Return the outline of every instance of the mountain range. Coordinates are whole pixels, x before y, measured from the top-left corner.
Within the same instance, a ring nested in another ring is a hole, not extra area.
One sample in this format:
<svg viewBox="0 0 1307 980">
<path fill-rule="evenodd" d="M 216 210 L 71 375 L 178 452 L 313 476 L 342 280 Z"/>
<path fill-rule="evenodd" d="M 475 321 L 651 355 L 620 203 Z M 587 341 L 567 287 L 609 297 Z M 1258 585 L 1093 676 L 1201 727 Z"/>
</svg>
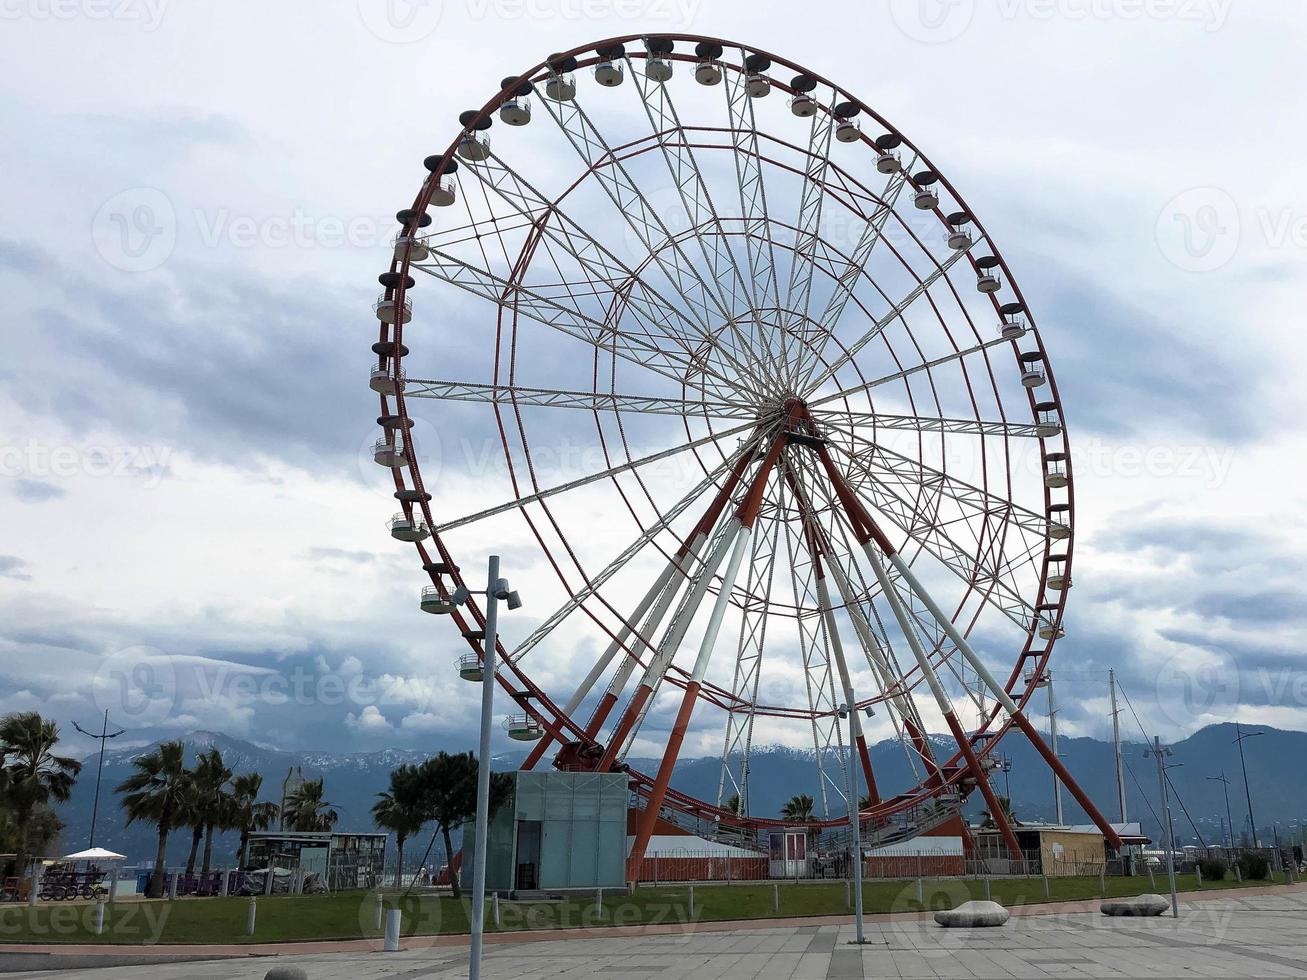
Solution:
<svg viewBox="0 0 1307 980">
<path fill-rule="evenodd" d="M 294 767 L 308 779 L 325 778 L 325 796 L 340 814 L 338 830 L 372 831 L 370 808 L 395 766 L 423 761 L 425 752 L 401 749 L 353 753 L 287 751 L 261 746 L 216 732 L 197 731 L 184 736 L 189 758 L 215 747 L 236 772 L 256 771 L 264 775 L 264 799 L 280 802 L 282 782 Z M 1248 803 L 1233 725 L 1209 726 L 1172 745 L 1168 774 L 1173 786 L 1172 815 L 1177 843 L 1219 842 L 1227 813 L 1223 783 L 1210 777 L 1228 776 L 1229 808 L 1237 834 L 1247 832 Z M 1258 735 L 1245 743 L 1248 783 L 1260 835 L 1269 842 L 1277 831 L 1283 839 L 1298 839 L 1307 823 L 1307 784 L 1295 774 L 1297 762 L 1307 757 L 1307 733 L 1244 725 L 1242 731 Z M 792 795 L 804 791 L 818 797 L 818 814 L 822 812 L 812 753 L 780 747 L 755 747 L 750 764 L 749 813 L 773 816 Z M 112 791 L 132 770 L 132 760 L 153 747 L 105 753 L 95 844 L 126 854 L 132 863 L 154 857 L 155 831 L 150 825 L 128 825 Z M 1011 799 L 1016 818 L 1026 822 L 1052 821 L 1054 815 L 1052 775 L 1029 744 L 1018 734 L 1003 740 L 999 752 L 1011 761 L 1010 771 L 993 775 L 998 793 Z M 1093 738 L 1061 738 L 1058 752 L 1089 795 L 1112 821 L 1119 819 L 1112 745 Z M 1142 743 L 1124 742 L 1128 819 L 1141 821 L 1147 835 L 1160 840 L 1157 767 Z M 84 846 L 89 838 L 98 756 L 89 756 L 70 800 L 58 809 L 66 825 L 60 844 L 69 851 Z M 886 740 L 871 747 L 872 762 L 882 794 L 889 795 L 915 782 L 900 744 Z M 718 758 L 684 759 L 677 768 L 673 786 L 701 798 L 716 799 L 720 770 Z M 180 830 L 170 840 L 169 863 L 185 861 L 190 834 Z M 1064 821 L 1083 824 L 1088 819 L 1064 790 Z M 238 838 L 229 833 L 216 842 L 215 853 L 230 861 Z M 513 769 L 522 762 L 523 754 L 508 754 L 494 758 L 495 769 Z M 631 765 L 646 772 L 656 770 L 656 760 L 630 759 Z M 973 817 L 984 805 L 977 792 L 966 807 Z M 951 744 L 945 736 L 937 736 L 940 746 Z"/>
</svg>

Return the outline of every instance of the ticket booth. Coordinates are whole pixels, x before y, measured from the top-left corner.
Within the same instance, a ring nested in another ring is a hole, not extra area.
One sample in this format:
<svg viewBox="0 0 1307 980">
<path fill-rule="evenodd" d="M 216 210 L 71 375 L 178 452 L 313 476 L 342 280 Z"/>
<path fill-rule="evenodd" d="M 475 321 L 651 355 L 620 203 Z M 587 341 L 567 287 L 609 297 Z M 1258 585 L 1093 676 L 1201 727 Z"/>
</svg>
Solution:
<svg viewBox="0 0 1307 980">
<path fill-rule="evenodd" d="M 810 873 L 809 844 L 807 832 L 803 830 L 776 830 L 769 833 L 769 876 L 775 878 L 799 878 L 808 877 Z"/>
</svg>

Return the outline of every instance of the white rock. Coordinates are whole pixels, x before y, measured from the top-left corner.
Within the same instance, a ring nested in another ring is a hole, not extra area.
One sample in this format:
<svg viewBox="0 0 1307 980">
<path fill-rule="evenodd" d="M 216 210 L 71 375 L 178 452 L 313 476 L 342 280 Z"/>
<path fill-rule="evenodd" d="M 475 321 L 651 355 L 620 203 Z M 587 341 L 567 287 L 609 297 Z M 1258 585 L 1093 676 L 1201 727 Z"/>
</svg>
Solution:
<svg viewBox="0 0 1307 980">
<path fill-rule="evenodd" d="M 935 921 L 940 925 L 947 928 L 984 928 L 1002 926 L 1009 918 L 1009 911 L 997 903 L 990 901 L 968 901 L 953 909 L 935 912 Z"/>
<path fill-rule="evenodd" d="M 265 974 L 265 980 L 307 980 L 306 972 L 301 968 L 293 966 L 275 966 Z"/>
<path fill-rule="evenodd" d="M 1160 916 L 1170 909 L 1170 902 L 1167 898 L 1154 894 L 1144 894 L 1134 898 L 1113 900 L 1103 902 L 1100 907 L 1102 914 L 1110 916 Z"/>
</svg>

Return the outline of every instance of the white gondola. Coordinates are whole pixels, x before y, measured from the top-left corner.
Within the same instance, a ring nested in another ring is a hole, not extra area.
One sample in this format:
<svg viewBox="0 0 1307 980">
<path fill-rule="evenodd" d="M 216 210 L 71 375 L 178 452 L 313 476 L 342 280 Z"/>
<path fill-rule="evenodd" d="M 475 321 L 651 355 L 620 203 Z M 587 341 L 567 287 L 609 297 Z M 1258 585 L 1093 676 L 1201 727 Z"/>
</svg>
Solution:
<svg viewBox="0 0 1307 980">
<path fill-rule="evenodd" d="M 388 298 L 383 294 L 374 305 L 374 310 L 378 319 L 382 322 L 393 325 L 398 322 L 406 324 L 412 320 L 412 311 L 411 302 L 406 296 L 401 307 L 398 306 L 393 298 Z"/>
<path fill-rule="evenodd" d="M 1070 588 L 1071 584 L 1070 579 L 1060 565 L 1057 570 L 1047 578 L 1047 586 L 1050 590 L 1057 591 L 1064 591 Z"/>
<path fill-rule="evenodd" d="M 1041 619 L 1038 631 L 1038 635 L 1041 639 L 1048 640 L 1053 640 L 1062 639 L 1066 634 L 1065 629 L 1061 626 L 1048 619 Z"/>
<path fill-rule="evenodd" d="M 1055 540 L 1065 540 L 1071 538 L 1072 530 L 1070 526 L 1070 505 L 1065 503 L 1050 506 L 1048 518 L 1049 538 Z"/>
<path fill-rule="evenodd" d="M 1033 668 L 1025 670 L 1024 677 L 1025 683 L 1029 686 L 1040 688 L 1046 687 L 1048 683 L 1048 674 Z"/>
<path fill-rule="evenodd" d="M 878 155 L 876 166 L 879 173 L 888 175 L 896 173 L 903 167 L 898 153 L 892 150 L 888 150 L 882 149 Z"/>
<path fill-rule="evenodd" d="M 403 259 L 406 253 L 410 261 L 419 262 L 427 260 L 430 255 L 430 250 L 423 238 L 401 234 L 394 239 L 394 255 L 396 259 Z"/>
<path fill-rule="evenodd" d="M 856 121 L 848 119 L 844 119 L 839 122 L 836 128 L 835 135 L 836 139 L 841 142 L 850 143 L 857 141 L 861 135 L 861 129 Z"/>
<path fill-rule="evenodd" d="M 371 390 L 380 394 L 393 395 L 404 388 L 404 373 L 401 368 L 398 380 L 392 376 L 389 367 L 380 367 L 375 362 L 370 365 L 370 373 L 369 386 Z"/>
<path fill-rule="evenodd" d="M 427 586 L 422 589 L 420 607 L 425 612 L 436 614 L 448 614 L 454 612 L 459 606 L 449 598 L 442 595 L 440 590 L 435 586 Z"/>
<path fill-rule="evenodd" d="M 525 126 L 530 122 L 531 118 L 530 102 L 526 97 L 509 99 L 500 107 L 499 114 L 501 121 L 510 126 Z"/>
<path fill-rule="evenodd" d="M 746 93 L 752 98 L 759 98 L 767 96 L 769 94 L 771 87 L 770 79 L 761 74 L 750 74 L 746 80 Z"/>
<path fill-rule="evenodd" d="M 1041 438 L 1052 438 L 1061 434 L 1063 430 L 1057 403 L 1053 402 L 1036 403 L 1035 410 L 1036 414 L 1035 433 Z"/>
<path fill-rule="evenodd" d="M 791 112 L 796 116 L 802 118 L 809 118 L 815 115 L 819 108 L 815 100 L 806 93 L 798 93 L 789 102 Z"/>
<path fill-rule="evenodd" d="M 424 540 L 430 535 L 430 529 L 424 520 L 416 515 L 411 517 L 401 512 L 394 515 L 390 520 L 388 524 L 391 536 L 397 540 L 408 542 L 416 542 Z"/>
<path fill-rule="evenodd" d="M 438 207 L 448 207 L 453 205 L 457 199 L 456 189 L 457 185 L 452 178 L 445 178 L 437 181 L 431 196 L 431 205 Z M 485 159 L 482 157 L 470 159 Z"/>
<path fill-rule="evenodd" d="M 460 655 L 457 661 L 458 674 L 462 680 L 481 683 L 484 679 L 484 669 L 480 659 L 474 652 Z"/>
<path fill-rule="evenodd" d="M 1051 489 L 1058 489 L 1066 487 L 1069 482 L 1066 466 L 1067 457 L 1065 453 L 1050 453 L 1044 457 L 1045 465 L 1044 485 Z"/>
<path fill-rule="evenodd" d="M 572 101 L 576 94 L 576 86 L 574 76 L 569 73 L 557 73 L 549 76 L 545 85 L 545 92 L 547 97 L 555 101 L 561 102 Z"/>
<path fill-rule="evenodd" d="M 657 83 L 665 83 L 673 77 L 673 66 L 671 61 L 656 57 L 649 57 L 646 62 L 645 73 L 646 77 Z M 705 84 L 717 84 L 714 82 Z"/>
<path fill-rule="evenodd" d="M 1048 535 L 1050 539 L 1057 540 L 1065 540 L 1071 537 L 1071 529 L 1068 525 L 1050 519 L 1048 526 Z"/>
<path fill-rule="evenodd" d="M 469 134 L 461 139 L 457 149 L 458 155 L 464 159 L 473 162 L 482 162 L 489 158 L 490 150 L 488 140 Z"/>
<path fill-rule="evenodd" d="M 917 209 L 925 211 L 932 211 L 939 207 L 940 201 L 938 193 L 930 188 L 923 188 L 914 194 L 914 205 Z"/>
<path fill-rule="evenodd" d="M 998 292 L 1002 286 L 998 266 L 982 267 L 977 276 L 977 290 L 984 294 L 992 294 Z"/>
<path fill-rule="evenodd" d="M 389 468 L 396 469 L 404 468 L 408 465 L 408 461 L 403 444 L 398 442 L 390 443 L 384 440 L 379 440 L 374 444 L 373 453 L 374 461 L 378 464 Z"/>
<path fill-rule="evenodd" d="M 544 735 L 544 728 L 534 717 L 524 714 L 510 715 L 505 719 L 504 727 L 510 738 L 519 741 L 536 741 Z"/>
<path fill-rule="evenodd" d="M 1018 314 L 1006 316 L 1000 326 L 1000 337 L 1005 340 L 1016 340 L 1025 336 L 1028 328 L 1024 317 Z"/>
<path fill-rule="evenodd" d="M 604 60 L 596 64 L 593 69 L 594 79 L 603 87 L 615 87 L 621 85 L 624 80 L 624 74 L 622 66 L 610 60 Z"/>
<path fill-rule="evenodd" d="M 706 61 L 698 64 L 694 71 L 694 77 L 699 84 L 707 86 L 714 86 L 720 84 L 723 78 L 721 67 L 714 62 Z"/>
<path fill-rule="evenodd" d="M 1043 355 L 1037 351 L 1020 354 L 1020 359 L 1022 366 L 1021 384 L 1030 390 L 1043 386 L 1046 382 L 1046 377 L 1043 366 Z"/>
</svg>

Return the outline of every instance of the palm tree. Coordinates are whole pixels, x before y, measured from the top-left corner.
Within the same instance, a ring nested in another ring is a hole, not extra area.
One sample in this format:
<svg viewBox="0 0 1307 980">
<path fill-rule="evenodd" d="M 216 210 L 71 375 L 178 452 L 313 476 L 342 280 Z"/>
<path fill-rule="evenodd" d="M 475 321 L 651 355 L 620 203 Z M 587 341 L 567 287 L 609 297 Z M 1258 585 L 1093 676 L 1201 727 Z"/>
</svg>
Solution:
<svg viewBox="0 0 1307 980">
<path fill-rule="evenodd" d="M 258 801 L 263 779 L 260 773 L 246 773 L 234 777 L 228 800 L 230 811 L 228 825 L 230 829 L 239 829 L 240 835 L 237 857 L 238 863 L 243 861 L 250 834 L 256 831 L 266 830 L 276 821 L 279 814 L 279 808 L 275 803 Z"/>
<path fill-rule="evenodd" d="M 5 795 L 14 819 L 16 839 L 16 867 L 21 875 L 25 869 L 28 856 L 28 833 L 34 810 L 45 806 L 51 801 L 66 802 L 82 765 L 72 758 L 54 755 L 53 750 L 60 738 L 55 722 L 45 720 L 37 712 L 19 712 L 6 715 L 0 722 L 0 763 L 3 763 Z"/>
<path fill-rule="evenodd" d="M 182 741 L 161 743 L 156 749 L 132 760 L 135 772 L 116 787 L 116 792 L 124 794 L 121 802 L 128 815 L 128 824 L 138 820 L 152 822 L 158 827 L 158 839 L 154 873 L 151 878 L 147 893 L 148 897 L 162 897 L 166 862 L 167 838 L 176 824 L 182 796 L 189 778 L 185 765 L 185 750 Z"/>
<path fill-rule="evenodd" d="M 407 839 L 420 831 L 425 819 L 421 806 L 421 789 L 417 767 L 410 765 L 402 765 L 390 773 L 390 789 L 378 794 L 377 802 L 372 807 L 373 819 L 377 826 L 394 832 L 396 836 L 398 866 L 396 870 L 395 887 L 402 888 L 402 880 L 404 849 Z"/>
<path fill-rule="evenodd" d="M 999 807 L 1011 826 L 1022 826 L 1021 822 L 1017 820 L 1014 814 L 1011 801 L 1008 797 L 998 796 L 997 800 Z M 992 813 L 986 809 L 981 811 L 982 819 L 980 825 L 982 829 L 995 829 L 997 825 Z"/>
<path fill-rule="evenodd" d="M 785 803 L 781 810 L 781 816 L 786 819 L 798 822 L 805 822 L 813 819 L 814 801 L 812 795 L 798 794 Z"/>
<path fill-rule="evenodd" d="M 290 830 L 300 832 L 324 832 L 332 830 L 339 818 L 338 812 L 331 808 L 332 804 L 323 799 L 324 789 L 324 778 L 313 781 L 306 781 L 291 793 L 286 802 L 286 822 Z"/>
<path fill-rule="evenodd" d="M 218 749 L 213 748 L 199 757 L 182 794 L 182 811 L 178 823 L 192 827 L 192 841 L 186 868 L 187 877 L 193 874 L 200 842 L 203 837 L 205 843 L 202 867 L 202 873 L 208 873 L 211 862 L 212 837 L 215 826 L 223 826 L 229 807 L 226 786 L 233 773 L 224 763 Z"/>
<path fill-rule="evenodd" d="M 722 807 L 727 811 L 738 815 L 742 813 L 741 804 L 741 799 L 738 793 L 728 798 Z"/>
</svg>

